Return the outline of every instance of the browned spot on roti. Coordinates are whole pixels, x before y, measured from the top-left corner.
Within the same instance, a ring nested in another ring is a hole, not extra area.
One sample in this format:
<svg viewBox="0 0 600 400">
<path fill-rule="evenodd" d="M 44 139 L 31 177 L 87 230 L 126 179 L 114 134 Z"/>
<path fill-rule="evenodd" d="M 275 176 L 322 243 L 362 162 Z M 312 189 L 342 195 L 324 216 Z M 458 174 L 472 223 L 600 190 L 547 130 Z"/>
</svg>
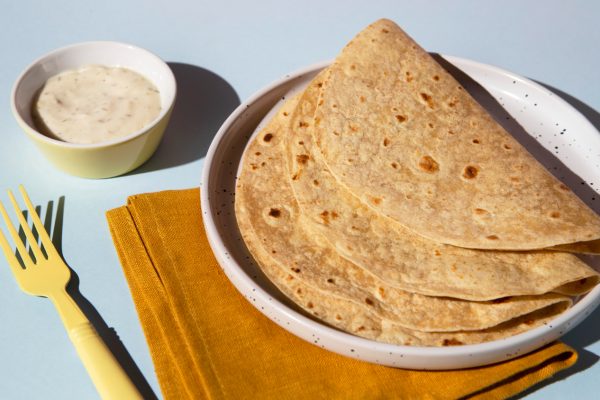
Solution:
<svg viewBox="0 0 600 400">
<path fill-rule="evenodd" d="M 560 212 L 556 211 L 554 211 L 550 213 L 550 217 L 553 218 L 559 218 L 560 216 Z"/>
<path fill-rule="evenodd" d="M 462 176 L 466 179 L 471 179 L 475 178 L 478 174 L 478 169 L 474 166 L 469 165 L 465 167 L 465 168 Z"/>
<path fill-rule="evenodd" d="M 492 240 L 497 240 L 500 238 L 496 235 L 490 235 L 486 237 L 487 239 Z"/>
<path fill-rule="evenodd" d="M 402 115 L 395 115 L 395 117 L 399 122 L 403 122 L 407 120 L 407 117 Z"/>
<path fill-rule="evenodd" d="M 426 93 L 422 92 L 421 91 L 420 95 L 422 99 L 426 102 L 429 108 L 433 108 L 434 104 L 433 105 L 433 100 L 432 96 Z"/>
<path fill-rule="evenodd" d="M 300 164 L 306 164 L 309 159 L 310 159 L 309 155 L 305 154 L 301 154 L 296 156 L 296 161 Z"/>
<path fill-rule="evenodd" d="M 320 214 L 321 218 L 322 219 L 324 224 L 327 225 L 329 224 L 329 212 L 326 210 Z"/>
<path fill-rule="evenodd" d="M 438 171 L 439 169 L 439 164 L 430 156 L 427 155 L 422 157 L 421 158 L 419 162 L 419 167 L 425 172 L 430 173 L 434 173 Z"/>
<path fill-rule="evenodd" d="M 269 212 L 269 216 L 276 218 L 279 218 L 281 214 L 281 211 L 279 209 L 275 208 L 271 208 Z"/>
<path fill-rule="evenodd" d="M 263 141 L 266 142 L 270 142 L 272 140 L 273 136 L 273 134 L 272 133 L 268 133 L 263 136 Z"/>
</svg>

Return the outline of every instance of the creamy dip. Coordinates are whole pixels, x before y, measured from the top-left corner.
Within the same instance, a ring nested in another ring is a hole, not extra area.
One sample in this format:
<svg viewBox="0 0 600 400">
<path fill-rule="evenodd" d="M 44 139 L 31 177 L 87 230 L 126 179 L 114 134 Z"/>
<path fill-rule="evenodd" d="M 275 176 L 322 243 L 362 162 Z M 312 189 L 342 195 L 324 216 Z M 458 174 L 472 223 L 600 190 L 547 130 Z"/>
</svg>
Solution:
<svg viewBox="0 0 600 400">
<path fill-rule="evenodd" d="M 146 126 L 158 116 L 161 110 L 159 91 L 150 81 L 141 75 L 127 68 L 92 65 L 78 69 L 66 71 L 50 78 L 41 89 L 32 107 L 35 124 L 44 134 L 70 143 L 95 143 L 107 141 L 128 135 Z"/>
</svg>

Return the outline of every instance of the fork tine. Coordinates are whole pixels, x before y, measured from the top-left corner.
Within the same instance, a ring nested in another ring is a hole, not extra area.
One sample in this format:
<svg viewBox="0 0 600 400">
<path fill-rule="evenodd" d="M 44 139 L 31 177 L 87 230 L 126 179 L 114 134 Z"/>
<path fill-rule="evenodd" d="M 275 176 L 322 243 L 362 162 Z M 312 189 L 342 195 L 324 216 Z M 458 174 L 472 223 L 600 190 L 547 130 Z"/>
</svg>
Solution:
<svg viewBox="0 0 600 400">
<path fill-rule="evenodd" d="M 20 265 L 19 261 L 13 252 L 11 247 L 9 243 L 4 234 L 0 230 L 0 245 L 5 255 L 9 265 L 14 275 L 18 278 L 19 275 L 23 273 L 23 270 Z"/>
<path fill-rule="evenodd" d="M 32 218 L 32 220 L 46 252 L 50 257 L 50 252 L 55 253 L 56 249 L 47 231 L 46 230 L 44 225 L 34 207 L 23 185 L 19 185 L 19 190 L 30 213 Z"/>
<path fill-rule="evenodd" d="M 4 220 L 10 234 L 17 248 L 18 252 L 26 267 L 31 267 L 33 264 L 33 262 L 29 255 L 16 230 L 14 226 L 9 218 L 5 208 L 0 201 L 0 213 Z M 10 251 L 10 246 L 8 246 L 9 253 L 12 254 L 12 251 Z M 3 244 L 3 250 L 4 248 L 4 242 Z M 6 252 L 6 248 L 4 251 Z M 17 263 L 18 266 L 18 260 Z"/>
<path fill-rule="evenodd" d="M 38 244 L 36 239 L 25 218 L 18 203 L 17 202 L 12 192 L 9 190 L 8 192 L 9 198 L 13 206 L 18 219 L 23 230 L 26 236 L 29 243 L 30 249 L 33 250 L 34 256 L 36 260 L 40 260 L 45 259 Z M 34 220 L 34 214 L 37 215 L 34 209 L 29 208 L 29 212 Z"/>
</svg>

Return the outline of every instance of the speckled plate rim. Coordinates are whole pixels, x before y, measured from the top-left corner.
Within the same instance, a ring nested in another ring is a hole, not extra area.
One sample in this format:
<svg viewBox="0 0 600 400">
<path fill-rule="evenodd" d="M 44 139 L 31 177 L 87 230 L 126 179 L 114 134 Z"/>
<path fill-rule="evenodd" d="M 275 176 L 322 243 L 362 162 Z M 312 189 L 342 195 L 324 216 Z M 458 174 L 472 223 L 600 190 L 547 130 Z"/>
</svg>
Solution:
<svg viewBox="0 0 600 400">
<path fill-rule="evenodd" d="M 245 139 L 244 148 L 252 135 L 243 134 L 238 125 L 251 114 L 260 112 L 259 121 L 272 110 L 273 106 L 260 110 L 255 110 L 267 96 L 280 97 L 289 91 L 290 83 L 313 76 L 331 62 L 323 62 L 303 68 L 272 83 L 257 92 L 239 106 L 222 125 L 212 142 L 203 164 L 201 202 L 205 229 L 209 243 L 219 264 L 228 278 L 242 295 L 258 310 L 283 328 L 310 343 L 345 356 L 382 365 L 414 369 L 441 370 L 475 367 L 503 361 L 528 353 L 557 339 L 585 319 L 600 303 L 600 286 L 583 296 L 568 310 L 547 324 L 512 337 L 480 344 L 446 347 L 428 347 L 404 346 L 382 343 L 362 338 L 340 331 L 301 314 L 277 299 L 273 293 L 256 282 L 231 255 L 232 246 L 243 246 L 243 243 L 226 243 L 219 233 L 217 215 L 219 206 L 213 192 L 218 184 L 215 180 L 217 173 L 222 167 L 215 161 L 219 153 L 227 150 L 222 144 Z M 447 60 L 468 74 L 485 87 L 489 76 L 521 82 L 532 93 L 549 96 L 553 94 L 535 82 L 499 68 L 452 56 L 442 56 Z M 576 110 L 558 96 L 552 97 L 553 104 L 586 129 L 588 134 L 598 135 L 596 129 Z"/>
</svg>

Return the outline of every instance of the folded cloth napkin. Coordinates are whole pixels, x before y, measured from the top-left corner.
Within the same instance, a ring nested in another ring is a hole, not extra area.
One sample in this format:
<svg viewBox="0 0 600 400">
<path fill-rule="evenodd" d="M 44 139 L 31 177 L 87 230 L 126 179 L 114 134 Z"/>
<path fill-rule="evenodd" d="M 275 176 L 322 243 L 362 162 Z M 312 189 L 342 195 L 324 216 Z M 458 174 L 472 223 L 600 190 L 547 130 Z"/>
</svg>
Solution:
<svg viewBox="0 0 600 400">
<path fill-rule="evenodd" d="M 129 198 L 127 206 L 108 211 L 107 216 L 111 233 L 143 328 L 164 398 L 169 399 L 269 399 L 322 398 L 326 399 L 405 398 L 409 399 L 472 398 L 505 398 L 516 394 L 574 364 L 578 353 L 563 343 L 554 343 L 536 352 L 497 365 L 454 371 L 415 371 L 379 366 L 340 356 L 303 341 L 273 323 L 246 301 L 229 282 L 215 260 L 205 236 L 200 209 L 199 188 L 137 195 Z"/>
</svg>

